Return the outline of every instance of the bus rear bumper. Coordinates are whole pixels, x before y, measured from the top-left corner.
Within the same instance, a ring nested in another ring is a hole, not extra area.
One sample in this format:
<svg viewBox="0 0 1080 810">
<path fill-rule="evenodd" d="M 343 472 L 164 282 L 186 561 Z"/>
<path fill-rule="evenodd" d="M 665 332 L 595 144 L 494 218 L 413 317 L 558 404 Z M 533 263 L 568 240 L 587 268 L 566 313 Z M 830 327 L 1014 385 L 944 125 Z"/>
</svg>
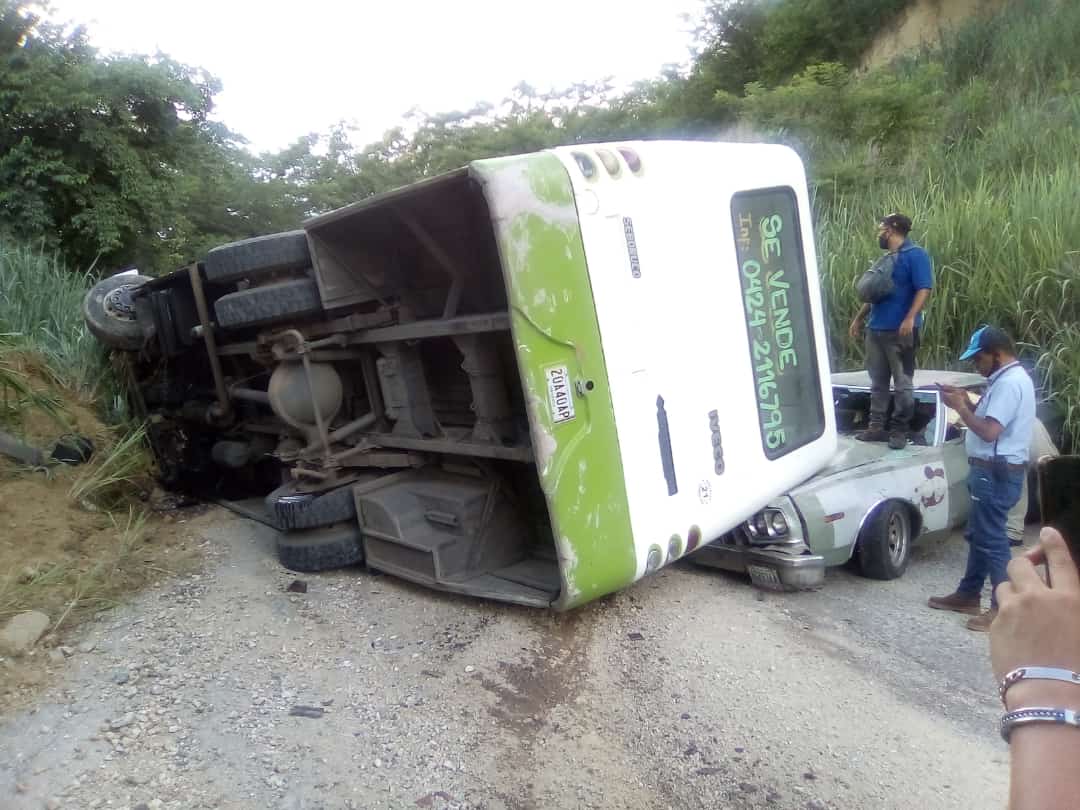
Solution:
<svg viewBox="0 0 1080 810">
<path fill-rule="evenodd" d="M 818 555 L 804 554 L 795 555 L 780 550 L 721 544 L 708 544 L 690 557 L 695 564 L 749 575 L 754 585 L 771 590 L 808 590 L 818 588 L 824 584 L 825 568 L 824 558 Z"/>
</svg>

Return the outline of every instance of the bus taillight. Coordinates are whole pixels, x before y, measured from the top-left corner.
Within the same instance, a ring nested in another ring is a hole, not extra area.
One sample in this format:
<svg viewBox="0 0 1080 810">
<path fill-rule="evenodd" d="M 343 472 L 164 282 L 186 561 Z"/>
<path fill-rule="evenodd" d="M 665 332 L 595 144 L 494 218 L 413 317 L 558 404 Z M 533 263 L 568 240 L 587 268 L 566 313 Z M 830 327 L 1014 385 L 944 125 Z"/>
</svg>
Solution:
<svg viewBox="0 0 1080 810">
<path fill-rule="evenodd" d="M 596 173 L 596 167 L 591 158 L 586 154 L 579 152 L 573 152 L 572 155 L 582 173 L 586 179 L 592 179 Z"/>
<path fill-rule="evenodd" d="M 617 158 L 609 150 L 603 149 L 598 149 L 596 153 L 602 164 L 612 177 L 616 177 L 620 174 L 621 168 Z"/>
<path fill-rule="evenodd" d="M 618 150 L 620 154 L 626 162 L 631 172 L 638 173 L 642 167 L 641 159 L 635 151 L 624 147 L 619 147 Z"/>
</svg>

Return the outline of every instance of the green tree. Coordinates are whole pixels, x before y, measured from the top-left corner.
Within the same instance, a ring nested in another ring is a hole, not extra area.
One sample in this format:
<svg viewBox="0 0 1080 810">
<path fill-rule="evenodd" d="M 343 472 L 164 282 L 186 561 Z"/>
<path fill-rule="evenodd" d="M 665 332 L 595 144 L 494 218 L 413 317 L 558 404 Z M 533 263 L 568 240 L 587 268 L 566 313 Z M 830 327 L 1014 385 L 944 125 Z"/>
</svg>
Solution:
<svg viewBox="0 0 1080 810">
<path fill-rule="evenodd" d="M 771 85 L 786 80 L 813 63 L 836 62 L 852 67 L 856 66 L 875 36 L 893 21 L 912 0 L 802 0 L 796 3 L 789 0 L 771 5 L 758 41 L 762 56 L 759 79 Z"/>
<path fill-rule="evenodd" d="M 235 140 L 227 130 L 207 119 L 220 84 L 205 72 L 165 57 L 101 56 L 89 45 L 83 28 L 68 32 L 11 0 L 0 0 L 0 195 L 0 228 L 13 236 L 60 249 L 73 266 L 115 265 L 133 261 L 150 269 L 171 269 L 169 265 L 189 258 L 208 236 L 227 236 L 259 228 L 229 200 L 241 186 L 254 191 Z"/>
<path fill-rule="evenodd" d="M 759 80 L 766 58 L 762 40 L 767 18 L 767 5 L 759 0 L 714 0 L 706 5 L 701 21 L 694 30 L 695 42 L 692 75 L 714 92 L 718 90 L 736 96 L 742 95 L 744 87 L 751 82 Z"/>
</svg>

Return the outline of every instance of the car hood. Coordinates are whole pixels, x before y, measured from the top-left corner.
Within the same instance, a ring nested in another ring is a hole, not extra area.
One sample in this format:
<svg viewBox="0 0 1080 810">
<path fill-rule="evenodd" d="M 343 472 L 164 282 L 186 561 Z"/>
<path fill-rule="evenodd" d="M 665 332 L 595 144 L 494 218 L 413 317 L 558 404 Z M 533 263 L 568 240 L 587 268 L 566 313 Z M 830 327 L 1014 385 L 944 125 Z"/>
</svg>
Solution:
<svg viewBox="0 0 1080 810">
<path fill-rule="evenodd" d="M 851 436 L 841 434 L 838 438 L 837 451 L 829 461 L 828 465 L 801 486 L 880 460 L 888 454 L 897 455 L 905 451 L 891 451 L 884 442 L 862 442 Z"/>
</svg>

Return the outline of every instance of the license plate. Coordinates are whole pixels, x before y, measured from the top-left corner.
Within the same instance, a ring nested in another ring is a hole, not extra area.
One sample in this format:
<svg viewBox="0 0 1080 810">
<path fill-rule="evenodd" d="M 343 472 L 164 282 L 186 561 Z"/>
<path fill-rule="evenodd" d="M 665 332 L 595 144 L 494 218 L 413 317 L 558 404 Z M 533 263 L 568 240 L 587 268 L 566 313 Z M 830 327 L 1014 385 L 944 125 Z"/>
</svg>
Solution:
<svg viewBox="0 0 1080 810">
<path fill-rule="evenodd" d="M 554 366 L 546 369 L 550 405 L 553 423 L 558 424 L 575 419 L 575 409 L 571 390 L 569 372 L 567 366 Z"/>
<path fill-rule="evenodd" d="M 747 571 L 754 585 L 772 590 L 782 590 L 783 588 L 778 572 L 774 569 L 762 565 L 747 564 Z"/>
</svg>

